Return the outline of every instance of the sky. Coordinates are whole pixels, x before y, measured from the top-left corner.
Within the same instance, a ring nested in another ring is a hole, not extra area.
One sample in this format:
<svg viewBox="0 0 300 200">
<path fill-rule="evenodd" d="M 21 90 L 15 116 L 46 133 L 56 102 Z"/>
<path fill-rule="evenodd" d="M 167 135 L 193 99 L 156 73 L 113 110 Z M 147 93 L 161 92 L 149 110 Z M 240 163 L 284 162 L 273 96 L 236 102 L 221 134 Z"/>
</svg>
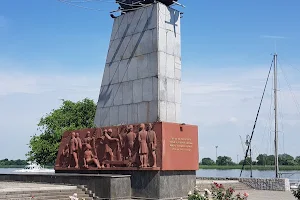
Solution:
<svg viewBox="0 0 300 200">
<path fill-rule="evenodd" d="M 300 20 L 300 1 L 296 0 L 285 1 L 279 0 L 255 0 L 247 1 L 233 0 L 229 1 L 179 0 L 186 8 L 175 7 L 185 13 L 182 22 L 182 119 L 184 123 L 199 125 L 199 146 L 200 158 L 209 157 L 215 159 L 216 153 L 215 146 L 218 146 L 218 156 L 227 155 L 232 157 L 233 161 L 240 160 L 244 154 L 240 138 L 245 139 L 247 134 L 251 134 L 252 129 L 273 53 L 278 52 L 279 110 L 279 153 L 288 153 L 294 156 L 300 155 L 298 148 L 298 138 L 300 127 L 300 78 Z M 118 7 L 112 0 L 94 0 L 90 2 L 81 2 L 85 0 L 69 0 L 78 7 L 55 0 L 0 0 L 0 134 L 2 143 L 0 147 L 0 159 L 25 159 L 25 155 L 28 151 L 28 143 L 31 135 L 38 134 L 37 124 L 42 116 L 61 105 L 61 99 L 77 101 L 87 97 L 97 101 L 113 22 L 108 13 Z M 272 106 L 272 83 L 269 82 L 253 139 L 253 152 L 255 157 L 260 153 L 272 154 L 274 148 L 273 144 L 274 126 Z"/>
</svg>

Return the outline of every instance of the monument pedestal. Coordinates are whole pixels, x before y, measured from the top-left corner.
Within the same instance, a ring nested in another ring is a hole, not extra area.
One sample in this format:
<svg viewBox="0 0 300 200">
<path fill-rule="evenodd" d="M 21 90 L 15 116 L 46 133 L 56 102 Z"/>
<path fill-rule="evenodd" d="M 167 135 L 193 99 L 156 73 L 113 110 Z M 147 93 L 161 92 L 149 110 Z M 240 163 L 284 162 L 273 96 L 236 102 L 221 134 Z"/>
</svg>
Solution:
<svg viewBox="0 0 300 200">
<path fill-rule="evenodd" d="M 109 162 L 105 154 L 104 148 L 101 143 L 101 137 L 103 137 L 103 130 L 107 129 L 112 129 L 111 138 L 119 138 L 122 142 L 122 132 L 125 126 L 116 126 L 101 128 L 79 130 L 74 132 L 79 133 L 79 138 L 82 141 L 87 141 L 87 133 L 90 132 L 92 136 L 92 140 L 95 141 L 95 151 L 100 164 L 107 163 L 111 163 L 108 165 L 104 164 L 104 168 L 98 169 L 95 163 L 91 165 L 87 168 L 79 164 L 79 168 L 75 168 L 75 161 L 70 154 L 64 154 L 66 148 L 69 144 L 71 140 L 71 132 L 65 132 L 61 143 L 55 168 L 55 173 L 86 174 L 103 174 L 130 175 L 132 197 L 141 198 L 166 199 L 177 199 L 180 197 L 184 197 L 195 187 L 196 179 L 196 170 L 198 170 L 198 126 L 161 122 L 153 123 L 153 130 L 156 135 L 157 142 L 156 151 L 157 167 L 151 167 L 152 163 L 151 158 L 152 154 L 148 153 L 149 163 L 150 167 L 140 167 L 139 141 L 135 140 L 136 148 L 132 153 L 137 158 L 128 165 L 126 150 L 113 141 L 110 145 L 113 155 L 113 162 Z M 138 133 L 139 125 L 133 125 L 133 132 Z M 78 151 L 79 158 L 82 159 L 83 152 Z M 83 142 L 82 150 L 86 148 Z M 79 163 L 83 163 L 80 159 Z M 66 159 L 66 155 L 69 157 Z"/>
<path fill-rule="evenodd" d="M 185 199 L 190 191 L 192 191 L 196 185 L 196 170 L 190 171 L 151 171 L 147 170 L 129 171 L 118 171 L 112 170 L 114 171 L 98 171 L 102 174 L 104 173 L 122 175 L 130 175 L 131 185 L 131 191 L 132 199 L 172 199 L 177 200 L 181 198 Z"/>
</svg>

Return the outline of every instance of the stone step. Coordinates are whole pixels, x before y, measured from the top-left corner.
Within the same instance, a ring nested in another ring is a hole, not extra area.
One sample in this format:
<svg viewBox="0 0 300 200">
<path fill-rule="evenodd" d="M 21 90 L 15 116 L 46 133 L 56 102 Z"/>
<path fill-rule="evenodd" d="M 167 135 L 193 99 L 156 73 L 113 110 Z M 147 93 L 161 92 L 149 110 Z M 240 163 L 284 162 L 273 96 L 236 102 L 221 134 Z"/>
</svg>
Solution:
<svg viewBox="0 0 300 200">
<path fill-rule="evenodd" d="M 22 191 L 24 192 L 19 191 L 6 193 L 7 192 L 0 192 L 0 195 L 7 195 L 5 196 L 14 195 L 18 195 L 22 196 L 23 195 L 34 194 L 38 196 L 43 195 L 49 193 L 57 193 L 61 194 L 80 193 L 86 193 L 82 190 L 76 189 L 72 190 L 51 190 L 45 191 L 47 190 L 41 191 Z"/>
<path fill-rule="evenodd" d="M 16 188 L 6 189 L 0 190 L 0 194 L 19 194 L 31 192 L 40 193 L 42 193 L 46 191 L 62 191 L 60 192 L 67 191 L 72 191 L 78 190 L 77 186 L 65 186 L 61 187 L 57 186 L 59 187 L 43 188 L 44 187 L 33 188 Z"/>
<path fill-rule="evenodd" d="M 46 200 L 44 199 L 51 200 L 70 200 L 70 198 L 69 197 L 65 197 L 53 196 L 54 197 L 40 198 L 41 197 L 35 198 L 28 197 L 20 198 L 14 198 L 4 199 L 7 200 Z M 86 200 L 93 200 L 93 198 L 91 197 L 79 197 L 79 199 L 84 198 Z"/>
<path fill-rule="evenodd" d="M 38 195 L 37 195 L 33 193 L 29 194 L 25 194 L 19 195 L 21 194 L 13 195 L 14 194 L 10 195 L 0 195 L 0 199 L 4 199 L 17 198 L 33 197 L 38 198 L 46 198 L 46 197 L 48 198 L 53 196 L 57 196 L 66 197 L 71 196 L 75 193 L 61 193 L 63 194 L 57 193 L 45 193 Z M 83 193 L 78 193 L 76 194 L 80 197 L 90 197 L 90 195 Z"/>
<path fill-rule="evenodd" d="M 0 193 L 0 200 L 8 199 L 12 200 L 23 199 L 64 199 L 69 199 L 69 196 L 72 196 L 76 192 L 79 198 L 84 198 L 87 200 L 92 200 L 93 198 L 94 197 L 90 197 L 90 195 L 79 189 L 76 190 L 67 190 L 59 191 L 61 190 L 55 191 L 56 190 L 42 191 L 31 191 L 21 192 L 19 191 L 15 194 L 11 193 L 7 194 Z"/>
</svg>

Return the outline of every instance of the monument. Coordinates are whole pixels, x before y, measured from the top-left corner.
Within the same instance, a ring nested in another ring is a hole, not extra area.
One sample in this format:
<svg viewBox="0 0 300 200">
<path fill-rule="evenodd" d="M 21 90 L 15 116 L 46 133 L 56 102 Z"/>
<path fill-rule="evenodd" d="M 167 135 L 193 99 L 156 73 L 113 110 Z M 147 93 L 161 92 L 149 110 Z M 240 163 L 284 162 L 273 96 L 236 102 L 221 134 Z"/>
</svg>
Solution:
<svg viewBox="0 0 300 200">
<path fill-rule="evenodd" d="M 132 197 L 158 199 L 176 199 L 187 196 L 188 192 L 194 188 L 196 180 L 196 170 L 198 170 L 198 127 L 182 123 L 180 118 L 181 104 L 181 39 L 180 22 L 181 16 L 180 12 L 168 6 L 174 1 L 165 0 L 157 3 L 150 2 L 141 4 L 133 9 L 129 9 L 120 16 L 115 18 L 112 31 L 95 117 L 95 128 L 65 132 L 61 142 L 55 167 L 56 173 L 74 173 L 117 174 L 130 175 L 131 183 Z M 133 7 L 134 0 L 123 0 L 120 6 L 128 4 Z"/>
</svg>

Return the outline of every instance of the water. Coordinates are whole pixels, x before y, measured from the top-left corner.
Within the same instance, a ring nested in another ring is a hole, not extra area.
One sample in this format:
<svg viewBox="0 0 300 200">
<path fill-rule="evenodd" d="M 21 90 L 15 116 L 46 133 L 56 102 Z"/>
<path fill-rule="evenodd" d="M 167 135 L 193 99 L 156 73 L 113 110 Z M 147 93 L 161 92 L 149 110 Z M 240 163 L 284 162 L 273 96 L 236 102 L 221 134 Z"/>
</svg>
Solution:
<svg viewBox="0 0 300 200">
<path fill-rule="evenodd" d="M 210 177 L 229 178 L 239 178 L 240 173 L 239 169 L 224 170 L 210 169 L 201 169 L 196 172 L 197 177 Z M 253 178 L 274 178 L 275 176 L 275 172 L 271 170 L 264 171 L 254 170 L 253 171 Z M 280 173 L 288 173 L 282 175 L 282 178 L 288 178 L 291 180 L 300 180 L 300 171 L 280 171 Z M 0 168 L 0 174 L 11 174 L 15 173 L 13 171 L 18 169 L 14 168 Z M 242 176 L 243 177 L 250 177 L 250 170 L 244 170 Z"/>
<path fill-rule="evenodd" d="M 207 169 L 201 169 L 196 172 L 197 177 L 210 177 L 229 178 L 239 178 L 240 176 L 240 171 L 242 170 L 236 169 L 227 170 Z M 253 176 L 253 178 L 275 178 L 275 172 L 272 170 L 263 171 L 257 170 L 252 170 Z M 300 171 L 281 171 L 279 172 L 283 174 L 282 177 L 283 178 L 288 178 L 292 180 L 300 180 Z M 250 170 L 244 170 L 242 174 L 242 177 L 246 177 L 249 178 L 250 176 Z"/>
<path fill-rule="evenodd" d="M 0 168 L 0 174 L 10 174 L 15 173 L 12 171 L 16 170 L 19 170 L 21 168 Z"/>
</svg>

